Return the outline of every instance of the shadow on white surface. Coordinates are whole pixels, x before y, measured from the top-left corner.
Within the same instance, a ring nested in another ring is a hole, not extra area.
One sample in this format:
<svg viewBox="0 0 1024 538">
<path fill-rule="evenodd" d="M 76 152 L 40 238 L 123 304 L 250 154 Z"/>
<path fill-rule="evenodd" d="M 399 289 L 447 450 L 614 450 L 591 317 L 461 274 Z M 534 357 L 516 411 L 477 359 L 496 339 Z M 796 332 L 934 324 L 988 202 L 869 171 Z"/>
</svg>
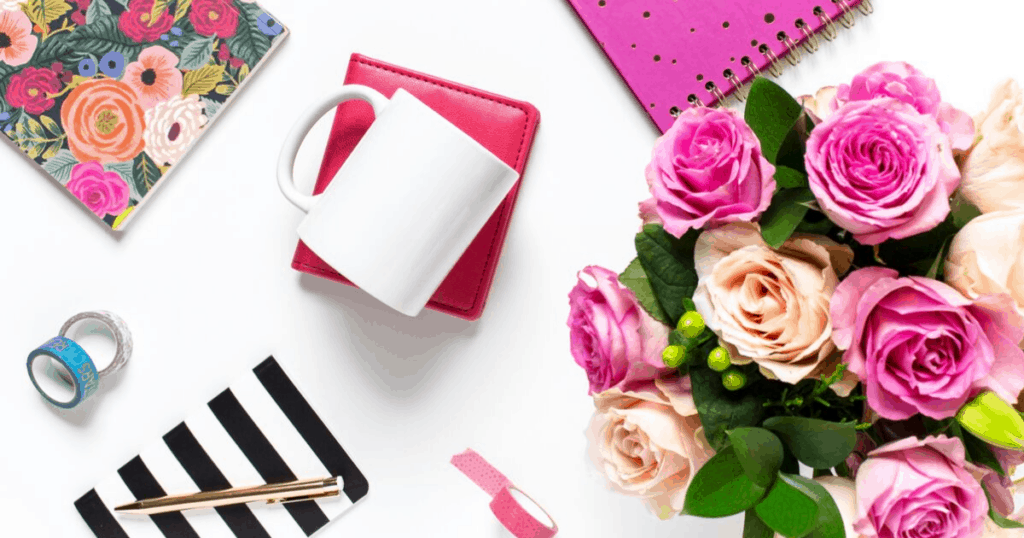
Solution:
<svg viewBox="0 0 1024 538">
<path fill-rule="evenodd" d="M 362 372 L 372 372 L 375 379 L 368 379 L 390 396 L 417 392 L 423 381 L 449 354 L 449 348 L 460 340 L 473 337 L 476 332 L 474 323 L 431 311 L 425 311 L 415 318 L 408 317 L 388 308 L 361 290 L 303 273 L 300 277 L 300 287 L 330 305 L 338 326 L 345 329 L 336 334 L 347 335 L 351 352 L 343 355 L 352 357 Z"/>
</svg>

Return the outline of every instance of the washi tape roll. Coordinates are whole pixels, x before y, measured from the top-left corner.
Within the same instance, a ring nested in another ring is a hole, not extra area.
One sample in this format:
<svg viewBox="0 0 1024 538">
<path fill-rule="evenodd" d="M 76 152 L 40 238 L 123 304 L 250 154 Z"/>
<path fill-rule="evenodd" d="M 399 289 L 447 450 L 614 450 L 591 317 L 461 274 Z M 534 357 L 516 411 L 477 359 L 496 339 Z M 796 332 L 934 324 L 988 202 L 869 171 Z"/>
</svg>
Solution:
<svg viewBox="0 0 1024 538">
<path fill-rule="evenodd" d="M 31 380 L 40 394 L 52 404 L 63 409 L 74 408 L 95 393 L 99 386 L 99 373 L 93 361 L 82 347 L 66 337 L 59 336 L 50 340 L 29 354 L 27 366 Z"/>
<path fill-rule="evenodd" d="M 469 449 L 453 457 L 451 463 L 492 497 L 490 508 L 502 525 L 517 538 L 551 538 L 557 534 L 558 528 L 553 519 L 541 506 L 518 488 L 504 475 L 473 450 Z"/>
<path fill-rule="evenodd" d="M 125 366 L 133 351 L 133 342 L 126 325 L 118 316 L 106 311 L 93 311 L 79 314 L 69 319 L 60 330 L 60 335 L 48 341 L 29 354 L 27 366 L 29 376 L 34 386 L 48 402 L 63 409 L 71 409 L 85 401 L 98 390 L 100 379 L 116 372 Z M 79 323 L 90 320 L 107 328 L 116 345 L 115 355 L 106 367 L 100 370 L 86 351 L 68 335 Z"/>
</svg>

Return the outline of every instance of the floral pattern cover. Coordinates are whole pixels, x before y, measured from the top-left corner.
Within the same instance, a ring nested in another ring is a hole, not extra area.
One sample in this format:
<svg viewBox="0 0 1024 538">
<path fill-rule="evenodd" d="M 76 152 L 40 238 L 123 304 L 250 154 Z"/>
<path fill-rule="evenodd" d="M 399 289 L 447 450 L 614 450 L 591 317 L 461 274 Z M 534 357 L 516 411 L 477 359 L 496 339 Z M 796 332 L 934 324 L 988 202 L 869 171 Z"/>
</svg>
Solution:
<svg viewBox="0 0 1024 538">
<path fill-rule="evenodd" d="M 42 167 L 111 228 L 120 230 L 173 166 L 179 162 L 208 127 L 223 106 L 288 33 L 281 23 L 250 0 L 0 0 L 0 128 L 17 147 Z"/>
</svg>

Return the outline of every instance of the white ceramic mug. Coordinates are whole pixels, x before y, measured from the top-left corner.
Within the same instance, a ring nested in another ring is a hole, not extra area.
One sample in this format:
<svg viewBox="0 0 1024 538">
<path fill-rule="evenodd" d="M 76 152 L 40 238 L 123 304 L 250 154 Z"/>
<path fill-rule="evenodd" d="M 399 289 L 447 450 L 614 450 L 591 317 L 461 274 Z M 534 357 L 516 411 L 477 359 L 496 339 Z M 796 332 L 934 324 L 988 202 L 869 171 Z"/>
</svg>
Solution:
<svg viewBox="0 0 1024 538">
<path fill-rule="evenodd" d="M 308 214 L 297 229 L 301 239 L 318 256 L 353 283 L 387 305 L 411 317 L 418 314 L 517 181 L 520 174 L 443 117 L 403 89 L 399 89 L 390 100 L 371 88 L 350 84 L 309 110 L 289 135 L 279 161 L 278 182 L 285 197 Z M 317 121 L 340 103 L 355 99 L 367 101 L 377 117 L 323 194 L 314 197 L 298 192 L 293 179 L 294 162 L 302 142 Z"/>
</svg>

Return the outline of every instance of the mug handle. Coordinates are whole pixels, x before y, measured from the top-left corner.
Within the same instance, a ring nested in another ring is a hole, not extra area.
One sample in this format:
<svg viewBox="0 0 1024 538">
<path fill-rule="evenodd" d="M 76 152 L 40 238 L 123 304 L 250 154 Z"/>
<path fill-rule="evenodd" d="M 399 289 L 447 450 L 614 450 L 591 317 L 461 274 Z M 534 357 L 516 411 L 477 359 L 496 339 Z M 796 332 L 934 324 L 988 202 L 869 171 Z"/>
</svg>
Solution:
<svg viewBox="0 0 1024 538">
<path fill-rule="evenodd" d="M 277 176 L 280 189 L 286 198 L 301 210 L 308 213 L 312 208 L 318 196 L 307 195 L 299 192 L 294 183 L 294 166 L 300 148 L 305 138 L 316 123 L 329 111 L 344 102 L 356 99 L 362 100 L 370 104 L 373 108 L 375 116 L 379 116 L 389 102 L 388 98 L 372 88 L 361 85 L 345 85 L 337 92 L 327 97 L 320 103 L 309 108 L 296 124 L 287 137 L 279 159 Z"/>
</svg>

